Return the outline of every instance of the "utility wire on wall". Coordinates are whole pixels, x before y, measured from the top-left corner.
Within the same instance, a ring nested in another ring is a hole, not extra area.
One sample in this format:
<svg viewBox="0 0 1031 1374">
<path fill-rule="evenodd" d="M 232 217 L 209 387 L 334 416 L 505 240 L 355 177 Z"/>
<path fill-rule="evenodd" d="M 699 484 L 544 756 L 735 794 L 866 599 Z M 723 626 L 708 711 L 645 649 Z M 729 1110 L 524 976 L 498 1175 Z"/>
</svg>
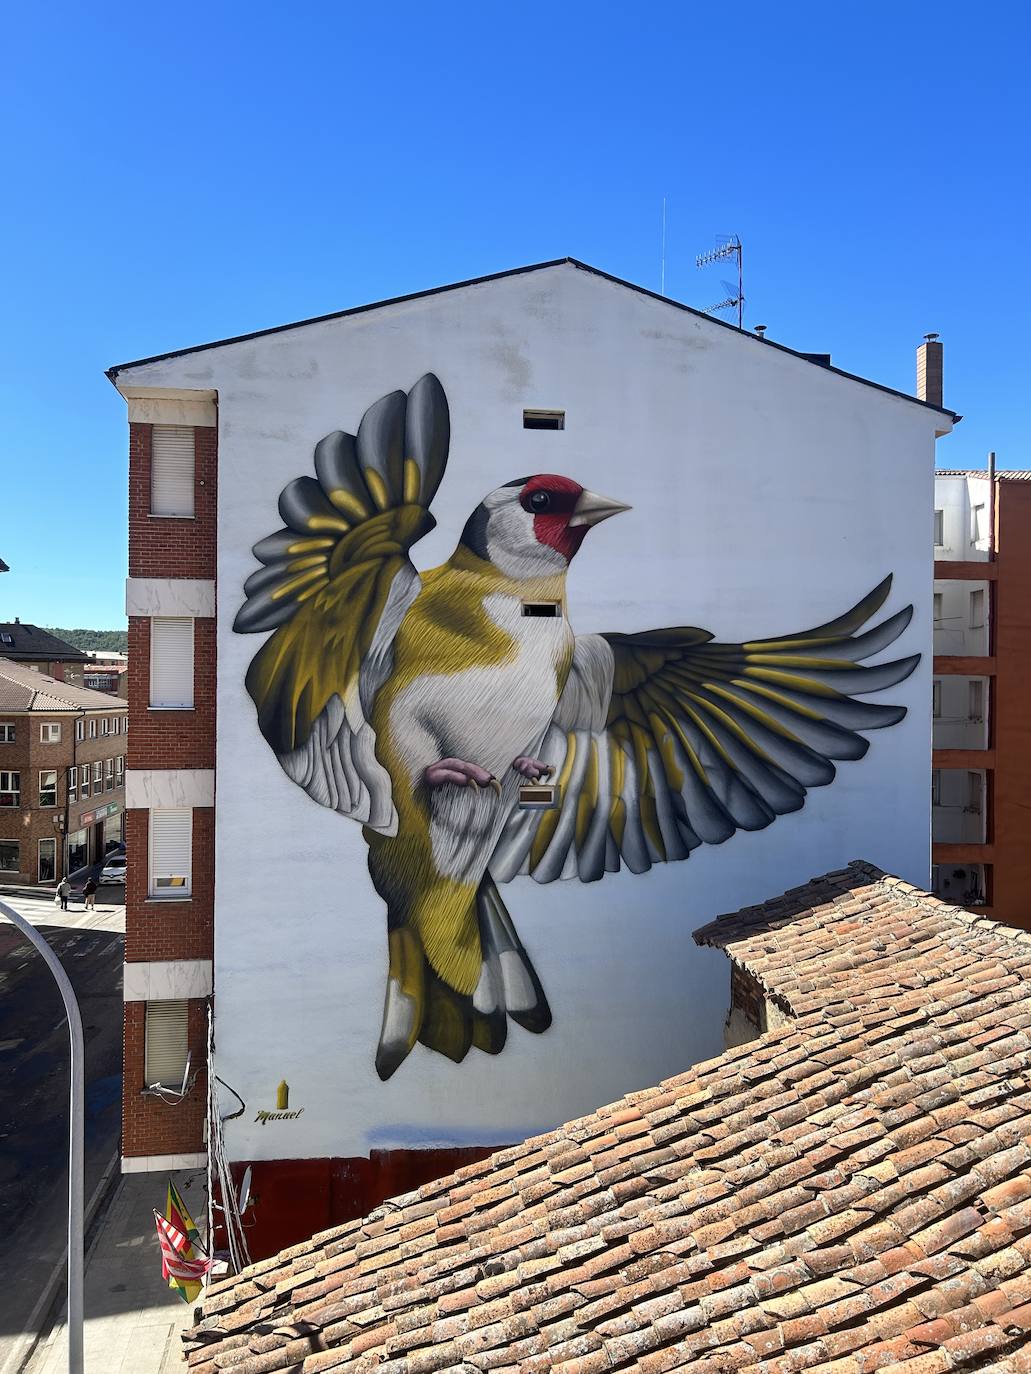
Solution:
<svg viewBox="0 0 1031 1374">
<path fill-rule="evenodd" d="M 218 1087 L 220 1081 L 215 1070 L 213 1018 L 213 1010 L 209 1002 L 208 1013 L 208 1069 L 209 1171 L 208 1184 L 209 1206 L 209 1253 L 212 1246 L 214 1231 L 214 1209 L 221 1211 L 224 1218 L 231 1272 L 238 1273 L 251 1262 L 241 1214 L 229 1164 L 223 1132 L 223 1122 L 241 1115 L 244 1108 L 243 1101 L 233 1089 L 229 1089 L 241 1104 L 240 1109 L 223 1116 L 220 1110 Z M 221 1203 L 214 1202 L 216 1179 Z"/>
</svg>

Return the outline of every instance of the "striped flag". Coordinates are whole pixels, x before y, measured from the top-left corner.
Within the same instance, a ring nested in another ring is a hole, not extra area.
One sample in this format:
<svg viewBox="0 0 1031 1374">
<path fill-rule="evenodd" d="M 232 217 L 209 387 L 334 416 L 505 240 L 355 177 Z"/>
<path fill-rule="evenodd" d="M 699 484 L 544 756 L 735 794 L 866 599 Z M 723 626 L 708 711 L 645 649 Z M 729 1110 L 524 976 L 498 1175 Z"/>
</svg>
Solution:
<svg viewBox="0 0 1031 1374">
<path fill-rule="evenodd" d="M 194 1302 L 201 1288 L 201 1281 L 211 1267 L 211 1261 L 205 1257 L 196 1257 L 189 1237 L 177 1226 L 155 1210 L 154 1215 L 162 1258 L 162 1275 L 185 1302 Z"/>
<path fill-rule="evenodd" d="M 165 1215 L 166 1219 L 179 1229 L 188 1239 L 191 1243 L 200 1241 L 200 1233 L 182 1198 L 172 1181 L 168 1179 Z"/>
</svg>

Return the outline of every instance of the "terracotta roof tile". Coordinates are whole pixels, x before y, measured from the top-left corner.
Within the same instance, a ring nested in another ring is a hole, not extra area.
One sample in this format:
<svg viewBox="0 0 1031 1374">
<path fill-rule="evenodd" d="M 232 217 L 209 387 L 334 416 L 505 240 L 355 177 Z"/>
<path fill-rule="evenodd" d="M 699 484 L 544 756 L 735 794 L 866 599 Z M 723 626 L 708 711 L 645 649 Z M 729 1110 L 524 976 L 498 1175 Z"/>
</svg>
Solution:
<svg viewBox="0 0 1031 1374">
<path fill-rule="evenodd" d="M 194 1374 L 335 1373 L 600 1374 L 621 1370 L 775 1374 L 942 1374 L 975 1369 L 1031 1374 L 1031 938 L 948 906 L 861 863 L 773 900 L 708 925 L 697 938 L 724 950 L 789 1017 L 777 1030 L 663 1083 L 418 1189 L 364 1219 L 328 1231 L 211 1288 L 187 1349 Z"/>
</svg>

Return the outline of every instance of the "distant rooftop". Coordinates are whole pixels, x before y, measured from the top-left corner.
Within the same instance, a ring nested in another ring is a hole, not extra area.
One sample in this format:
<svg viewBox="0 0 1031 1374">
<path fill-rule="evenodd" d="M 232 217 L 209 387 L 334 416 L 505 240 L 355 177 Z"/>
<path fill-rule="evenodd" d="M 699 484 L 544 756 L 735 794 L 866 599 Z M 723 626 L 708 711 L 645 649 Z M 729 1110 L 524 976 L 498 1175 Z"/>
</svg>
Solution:
<svg viewBox="0 0 1031 1374">
<path fill-rule="evenodd" d="M 65 662 L 88 662 L 88 654 L 35 625 L 15 621 L 10 623 L 0 623 L 0 655 L 12 661 L 28 661 L 45 660 Z"/>
<path fill-rule="evenodd" d="M 110 694 L 66 683 L 25 665 L 0 657 L 0 713 L 44 712 L 48 713 L 124 710 L 125 704 L 121 698 L 113 698 Z"/>
<path fill-rule="evenodd" d="M 955 477 L 988 479 L 989 474 L 986 469 L 973 470 L 969 469 L 936 469 L 934 477 Z M 1026 481 L 1031 481 L 1031 470 L 1010 470 L 996 469 L 995 475 L 996 479 Z"/>
</svg>

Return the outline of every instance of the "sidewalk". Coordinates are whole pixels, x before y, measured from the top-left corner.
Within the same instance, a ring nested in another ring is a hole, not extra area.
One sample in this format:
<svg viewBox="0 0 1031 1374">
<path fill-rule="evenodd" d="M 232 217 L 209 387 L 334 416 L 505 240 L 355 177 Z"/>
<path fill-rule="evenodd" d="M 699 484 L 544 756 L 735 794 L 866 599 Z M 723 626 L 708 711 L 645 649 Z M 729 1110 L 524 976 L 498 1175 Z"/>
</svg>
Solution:
<svg viewBox="0 0 1031 1374">
<path fill-rule="evenodd" d="M 123 1175 L 86 1256 L 84 1356 L 85 1374 L 181 1374 L 185 1369 L 179 1332 L 192 1323 L 194 1310 L 169 1289 L 161 1276 L 161 1260 L 153 1219 L 153 1210 L 164 1211 L 166 1173 Z M 25 1374 L 66 1374 L 68 1360 L 64 1309 L 57 1322 L 27 1365 Z M 204 1170 L 189 1170 L 170 1175 L 202 1230 L 206 1228 Z"/>
</svg>

